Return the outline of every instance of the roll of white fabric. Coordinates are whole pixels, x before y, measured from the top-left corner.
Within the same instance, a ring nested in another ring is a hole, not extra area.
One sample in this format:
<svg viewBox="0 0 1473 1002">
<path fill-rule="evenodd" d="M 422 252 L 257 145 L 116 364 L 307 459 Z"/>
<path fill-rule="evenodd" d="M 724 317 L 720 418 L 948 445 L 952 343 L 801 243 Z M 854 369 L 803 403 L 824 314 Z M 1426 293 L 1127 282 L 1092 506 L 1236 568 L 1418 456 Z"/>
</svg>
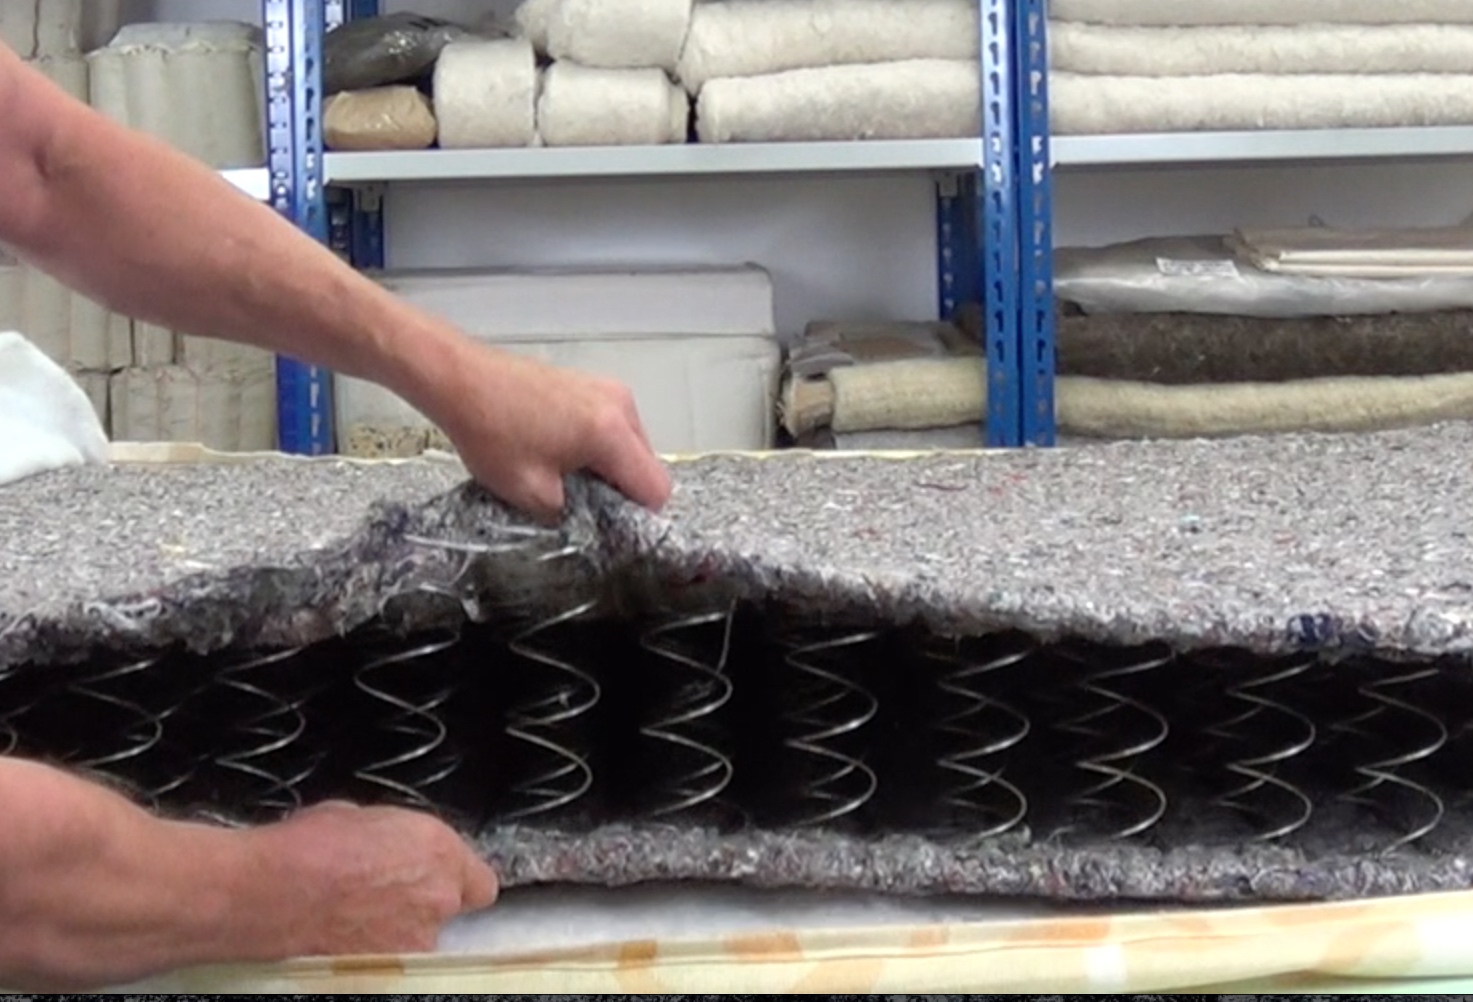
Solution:
<svg viewBox="0 0 1473 1002">
<path fill-rule="evenodd" d="M 671 82 L 665 71 L 658 69 L 599 69 L 560 60 L 546 70 L 538 105 L 538 131 L 546 146 L 658 145 L 684 142 L 688 136 L 689 100 L 684 90 Z"/>
<path fill-rule="evenodd" d="M 1112 77 L 1053 72 L 1050 79 L 1050 119 L 1055 135 L 1463 125 L 1473 124 L 1473 74 L 1339 75 L 1222 75 L 1195 77 Z"/>
<path fill-rule="evenodd" d="M 552 10 L 547 25 L 547 52 L 555 58 L 597 68 L 660 68 L 673 73 L 685 45 L 692 18 L 692 0 L 560 0 Z"/>
<path fill-rule="evenodd" d="M 979 7 L 974 0 L 703 0 L 694 7 L 691 28 L 677 67 L 677 78 L 694 94 L 708 81 L 717 78 L 759 76 L 795 69 L 919 59 L 977 60 L 980 46 Z"/>
<path fill-rule="evenodd" d="M 715 79 L 703 86 L 698 102 L 698 136 L 706 143 L 958 138 L 978 137 L 981 130 L 981 86 L 978 66 L 975 62 L 956 60 L 914 60 L 890 63 L 803 69 L 755 77 Z"/>
<path fill-rule="evenodd" d="M 463 149 L 528 147 L 536 140 L 536 111 L 540 74 L 533 45 L 526 39 L 518 38 L 453 42 L 443 49 L 437 62 L 433 82 L 435 111 L 441 148 Z"/>
<path fill-rule="evenodd" d="M 1473 64 L 1473 25 L 1342 25 L 1157 27 L 1105 26 L 1058 21 L 1049 30 L 1050 67 L 1059 71 L 1116 76 L 1198 76 L 1229 73 L 1262 74 L 1351 73 L 1364 74 L 1421 73 L 1466 73 Z"/>
<path fill-rule="evenodd" d="M 219 170 L 256 167 L 265 164 L 264 52 L 260 28 L 240 22 L 134 24 L 121 29 L 110 44 L 89 54 L 91 103 L 102 113 L 127 126 L 143 131 Z"/>
<path fill-rule="evenodd" d="M 515 10 L 514 19 L 517 33 L 530 42 L 539 53 L 546 53 L 548 49 L 548 36 L 550 21 L 562 0 L 523 0 Z"/>
<path fill-rule="evenodd" d="M 1473 5 L 1464 0 L 1276 0 L 1051 0 L 1048 13 L 1052 19 L 1118 25 L 1167 26 L 1215 25 L 1278 25 L 1354 23 L 1358 24 L 1473 23 Z"/>
</svg>

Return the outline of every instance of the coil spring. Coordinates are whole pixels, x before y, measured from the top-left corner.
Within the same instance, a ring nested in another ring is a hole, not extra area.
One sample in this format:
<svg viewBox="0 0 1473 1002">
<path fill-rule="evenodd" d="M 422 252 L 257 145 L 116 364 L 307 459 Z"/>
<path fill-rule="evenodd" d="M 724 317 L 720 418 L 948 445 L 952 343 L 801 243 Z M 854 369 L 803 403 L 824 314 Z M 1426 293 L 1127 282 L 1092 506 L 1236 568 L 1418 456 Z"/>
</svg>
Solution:
<svg viewBox="0 0 1473 1002">
<path fill-rule="evenodd" d="M 505 734 L 533 755 L 532 775 L 514 784 L 511 792 L 518 803 L 504 815 L 510 821 L 549 815 L 578 803 L 593 787 L 594 773 L 588 749 L 579 746 L 575 733 L 578 726 L 595 708 L 603 696 L 598 679 L 551 648 L 538 645 L 539 637 L 586 617 L 598 607 L 597 599 L 592 599 L 516 632 L 507 646 L 513 655 L 554 672 L 543 693 L 520 701 L 510 709 Z"/>
<path fill-rule="evenodd" d="M 1437 668 L 1421 668 L 1360 685 L 1356 691 L 1371 704 L 1364 712 L 1330 725 L 1335 731 L 1363 739 L 1368 746 L 1378 749 L 1375 759 L 1354 765 L 1354 770 L 1362 782 L 1339 795 L 1344 802 L 1371 810 L 1388 822 L 1404 812 L 1394 810 L 1388 798 L 1396 792 L 1408 793 L 1424 804 L 1426 819 L 1411 826 L 1384 848 L 1387 853 L 1425 838 L 1440 824 L 1447 808 L 1441 796 L 1431 788 L 1402 772 L 1433 757 L 1449 742 L 1449 729 L 1436 715 L 1408 701 L 1389 694 L 1387 690 L 1411 687 L 1438 676 Z M 1387 718 L 1395 716 L 1395 723 L 1386 727 Z"/>
<path fill-rule="evenodd" d="M 977 657 L 969 656 L 958 641 L 932 641 L 925 646 L 924 657 L 944 667 L 936 686 L 957 708 L 935 724 L 945 748 L 936 765 L 953 780 L 941 794 L 943 803 L 957 813 L 971 834 L 984 838 L 1005 834 L 1025 822 L 1030 804 L 1022 789 L 1003 777 L 1002 757 L 1026 740 L 1031 730 L 1030 718 L 1005 701 L 981 691 L 979 684 L 999 672 L 1026 662 L 1037 651 L 1037 645 L 1024 637 L 994 637 Z M 988 769 L 980 763 L 989 761 L 1000 763 Z M 999 722 L 990 725 L 989 717 Z"/>
<path fill-rule="evenodd" d="M 248 791 L 230 798 L 229 811 L 218 805 L 202 808 L 201 813 L 223 825 L 241 825 L 241 814 L 259 812 L 268 815 L 288 814 L 302 806 L 301 788 L 320 765 L 320 756 L 300 754 L 299 747 L 307 730 L 306 695 L 288 696 L 267 687 L 261 679 L 268 670 L 293 661 L 304 653 L 301 648 L 248 656 L 232 661 L 218 673 L 215 680 L 226 694 L 244 699 L 249 709 L 225 736 L 222 749 L 217 750 L 208 764 L 232 779 L 245 782 Z"/>
<path fill-rule="evenodd" d="M 373 646 L 379 648 L 354 672 L 353 683 L 357 690 L 388 709 L 388 716 L 375 729 L 377 735 L 389 737 L 391 751 L 387 756 L 373 760 L 353 771 L 355 779 L 378 789 L 400 805 L 432 811 L 438 806 L 429 793 L 458 770 L 464 756 L 447 747 L 449 729 L 439 713 L 456 692 L 454 684 L 440 684 L 424 695 L 411 695 L 425 677 L 433 679 L 436 667 L 430 660 L 456 646 L 461 639 L 458 633 L 446 631 L 437 639 L 383 640 Z M 396 688 L 389 683 L 397 676 L 402 676 Z"/>
<path fill-rule="evenodd" d="M 721 747 L 715 719 L 731 701 L 734 689 L 727 670 L 736 615 L 736 609 L 687 617 L 646 629 L 639 641 L 643 650 L 652 656 L 656 665 L 675 670 L 684 680 L 638 731 L 668 754 L 673 772 L 657 782 L 656 799 L 646 813 L 654 819 L 683 814 L 718 802 L 731 783 L 735 772 L 732 756 Z M 721 629 L 720 647 L 711 656 L 690 653 L 698 644 L 682 643 L 680 638 L 716 625 Z"/>
<path fill-rule="evenodd" d="M 157 665 L 161 659 L 152 658 L 86 672 L 67 686 L 68 695 L 86 700 L 75 712 L 83 727 L 78 735 L 78 742 L 62 755 L 64 763 L 74 769 L 113 781 L 126 780 L 129 773 L 136 775 L 142 770 L 142 760 L 161 744 L 164 734 L 163 717 L 128 695 L 128 686 Z M 122 719 L 118 726 L 109 726 L 91 718 L 93 713 L 110 711 L 121 713 Z M 160 791 L 171 789 L 186 782 L 193 770 L 187 770 L 181 778 L 161 784 Z M 138 789 L 137 794 L 153 803 L 158 791 Z"/>
<path fill-rule="evenodd" d="M 825 667 L 818 662 L 830 654 L 873 642 L 882 635 L 873 631 L 853 633 L 810 642 L 788 637 L 784 662 L 797 675 L 794 696 L 797 705 L 783 714 L 785 727 L 791 735 L 783 741 L 785 747 L 798 754 L 816 772 L 804 781 L 798 798 L 810 806 L 793 823 L 801 828 L 828 824 L 854 815 L 868 804 L 878 788 L 877 774 L 860 756 L 844 750 L 839 743 L 864 729 L 878 715 L 878 701 L 873 693 L 854 679 Z"/>
<path fill-rule="evenodd" d="M 1282 700 L 1269 697 L 1264 691 L 1288 685 L 1318 666 L 1314 656 L 1291 657 L 1239 683 L 1233 680 L 1249 668 L 1231 663 L 1237 659 L 1225 651 L 1214 655 L 1199 656 L 1197 660 L 1216 660 L 1221 668 L 1226 697 L 1244 705 L 1240 713 L 1203 727 L 1203 735 L 1221 740 L 1220 767 L 1238 780 L 1237 784 L 1216 796 L 1214 804 L 1249 818 L 1262 827 L 1253 838 L 1257 841 L 1281 840 L 1305 827 L 1314 812 L 1314 800 L 1281 773 L 1284 767 L 1307 753 L 1315 744 L 1318 731 L 1310 718 Z M 1284 820 L 1276 820 L 1272 804 L 1287 797 L 1290 803 L 1283 811 Z M 1290 735 L 1279 739 L 1273 723 L 1289 726 Z M 1276 718 L 1265 725 L 1266 716 Z M 1270 797 L 1273 790 L 1283 796 Z M 1239 749 L 1250 748 L 1246 755 Z"/>
<path fill-rule="evenodd" d="M 1141 700 L 1117 690 L 1117 682 L 1165 667 L 1175 659 L 1174 652 L 1164 649 L 1154 655 L 1143 650 L 1124 652 L 1124 664 L 1098 671 L 1085 651 L 1065 646 L 1060 655 L 1084 669 L 1085 673 L 1075 684 L 1081 693 L 1092 698 L 1092 707 L 1055 725 L 1057 730 L 1078 740 L 1079 748 L 1072 767 L 1095 781 L 1067 798 L 1075 812 L 1099 821 L 1116 816 L 1124 822 L 1106 831 L 1089 833 L 1113 840 L 1129 839 L 1148 831 L 1160 822 L 1168 808 L 1168 794 L 1159 784 L 1134 772 L 1143 758 L 1167 741 L 1171 729 L 1165 716 Z M 1121 717 L 1135 720 L 1140 737 L 1130 738 L 1130 726 L 1116 726 Z M 1063 835 L 1079 830 L 1084 825 L 1072 821 L 1054 834 Z M 1132 804 L 1144 797 L 1143 807 Z"/>
</svg>

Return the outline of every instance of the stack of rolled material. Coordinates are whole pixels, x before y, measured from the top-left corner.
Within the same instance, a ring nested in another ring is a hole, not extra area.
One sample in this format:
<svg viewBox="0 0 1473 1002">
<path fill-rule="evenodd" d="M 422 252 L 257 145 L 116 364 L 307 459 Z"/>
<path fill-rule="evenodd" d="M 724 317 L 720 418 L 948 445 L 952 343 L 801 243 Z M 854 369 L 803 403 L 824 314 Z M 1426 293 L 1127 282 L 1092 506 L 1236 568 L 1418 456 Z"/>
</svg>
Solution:
<svg viewBox="0 0 1473 1002">
<path fill-rule="evenodd" d="M 973 137 L 980 133 L 981 111 L 979 5 L 973 0 L 697 0 L 676 76 L 697 101 L 697 130 L 702 142 L 825 141 Z"/>
<path fill-rule="evenodd" d="M 1054 134 L 1089 134 L 1461 125 L 1473 123 L 1473 5 L 1464 0 L 1297 0 L 1055 0 L 1049 10 L 1051 117 Z"/>
<path fill-rule="evenodd" d="M 689 99 L 671 78 L 690 24 L 691 0 L 525 0 L 516 12 L 514 38 L 453 43 L 441 53 L 434 79 L 435 109 L 440 125 L 440 146 L 449 148 L 654 145 L 686 142 L 689 129 Z"/>
</svg>

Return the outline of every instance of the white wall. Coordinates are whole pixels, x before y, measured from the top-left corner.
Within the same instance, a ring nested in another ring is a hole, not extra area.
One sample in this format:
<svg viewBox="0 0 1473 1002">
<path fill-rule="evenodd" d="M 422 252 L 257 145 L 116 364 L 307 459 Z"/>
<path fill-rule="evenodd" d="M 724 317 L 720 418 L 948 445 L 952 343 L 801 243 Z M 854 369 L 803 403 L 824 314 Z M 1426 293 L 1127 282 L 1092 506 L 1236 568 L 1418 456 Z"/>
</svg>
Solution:
<svg viewBox="0 0 1473 1002">
<path fill-rule="evenodd" d="M 759 261 L 778 276 L 781 325 L 791 331 L 813 316 L 930 317 L 935 311 L 934 214 L 929 183 L 922 178 L 812 180 L 411 187 L 394 189 L 388 211 L 392 265 L 531 265 L 575 263 Z M 1060 244 L 1093 244 L 1154 234 L 1222 232 L 1239 225 L 1298 224 L 1313 216 L 1341 225 L 1434 225 L 1473 216 L 1473 167 L 1446 163 L 1431 165 L 1364 165 L 1300 168 L 1061 172 L 1056 179 L 1056 241 Z M 134 17 L 258 19 L 258 0 L 125 0 Z M 387 10 L 412 9 L 469 23 L 494 10 L 505 15 L 514 0 L 389 0 Z"/>
</svg>

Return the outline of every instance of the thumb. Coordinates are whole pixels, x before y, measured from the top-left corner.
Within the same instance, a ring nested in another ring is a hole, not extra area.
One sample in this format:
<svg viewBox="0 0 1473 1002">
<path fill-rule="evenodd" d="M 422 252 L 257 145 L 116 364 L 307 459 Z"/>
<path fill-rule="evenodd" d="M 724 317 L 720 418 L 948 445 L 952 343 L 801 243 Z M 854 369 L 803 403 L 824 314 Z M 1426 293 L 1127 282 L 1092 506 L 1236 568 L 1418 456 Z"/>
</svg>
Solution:
<svg viewBox="0 0 1473 1002">
<path fill-rule="evenodd" d="M 516 496 L 506 499 L 546 525 L 555 526 L 561 522 L 566 499 L 564 486 L 560 470 L 539 463 L 523 473 Z"/>
<path fill-rule="evenodd" d="M 491 867 L 472 852 L 467 851 L 465 867 L 462 882 L 462 912 L 467 913 L 483 910 L 490 907 L 496 902 L 499 892 L 499 883 L 497 875 Z"/>
</svg>

